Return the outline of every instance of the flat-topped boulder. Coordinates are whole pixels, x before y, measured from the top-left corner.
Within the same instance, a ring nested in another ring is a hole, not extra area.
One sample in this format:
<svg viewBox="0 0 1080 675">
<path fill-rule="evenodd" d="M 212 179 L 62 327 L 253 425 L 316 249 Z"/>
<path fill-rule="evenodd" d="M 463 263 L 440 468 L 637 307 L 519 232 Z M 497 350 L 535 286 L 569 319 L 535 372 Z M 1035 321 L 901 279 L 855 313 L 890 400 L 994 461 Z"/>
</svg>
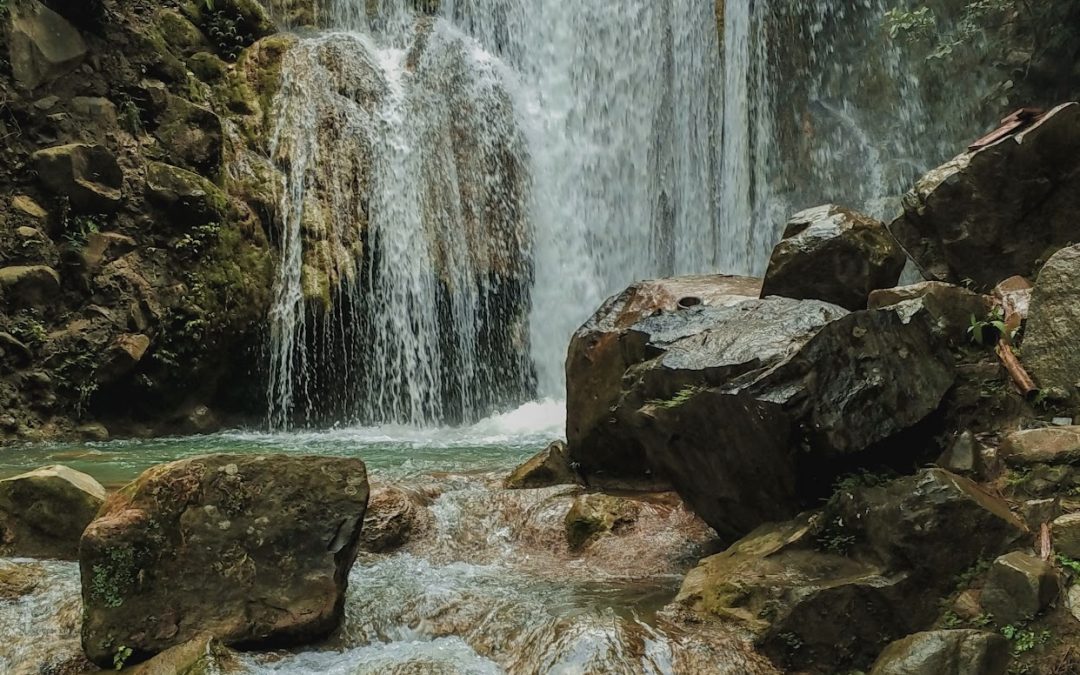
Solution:
<svg viewBox="0 0 1080 675">
<path fill-rule="evenodd" d="M 1033 278 L 1041 262 L 1060 247 L 1080 240 L 1080 221 L 1075 216 L 1080 207 L 1080 104 L 1070 103 L 1055 108 L 1026 129 L 974 151 L 968 151 L 923 176 L 903 199 L 903 214 L 888 227 L 928 279 L 958 283 L 966 279 L 988 289 L 1014 274 Z"/>
<path fill-rule="evenodd" d="M 861 213 L 837 205 L 825 205 L 798 213 L 788 222 L 782 239 L 773 250 L 762 288 L 762 297 L 774 295 L 798 299 L 819 299 L 854 311 L 866 308 L 868 295 L 874 290 L 896 286 L 906 262 L 906 256 L 882 223 Z"/>
<path fill-rule="evenodd" d="M 105 489 L 90 476 L 61 465 L 52 465 L 0 481 L 0 556 L 33 557 L 72 560 L 77 559 L 80 538 L 85 528 L 94 518 L 106 497 Z"/>
<path fill-rule="evenodd" d="M 53 268 L 42 265 L 21 265 L 0 268 L 0 297 L 8 304 L 17 308 L 41 308 L 57 297 L 61 292 L 60 276 Z"/>
<path fill-rule="evenodd" d="M 82 537 L 80 553 L 83 605 L 82 644 L 88 658 L 107 668 L 120 645 L 131 650 L 134 663 L 207 632 L 228 645 L 277 647 L 320 639 L 336 628 L 342 618 L 348 573 L 355 560 L 369 494 L 364 462 L 346 458 L 282 455 L 208 455 L 156 466 L 110 497 Z"/>
<path fill-rule="evenodd" d="M 109 212 L 115 209 L 121 200 L 123 175 L 114 154 L 104 146 L 76 143 L 43 149 L 34 153 L 32 159 L 39 178 L 43 184 L 58 196 L 68 198 L 73 207 L 87 213 Z"/>
<path fill-rule="evenodd" d="M 1059 427 L 1055 426 L 1013 432 L 1006 437 L 1000 449 L 1000 455 L 1010 466 L 1028 466 L 1036 464 L 1072 464 L 1080 459 L 1080 426 L 1069 426 Z"/>
</svg>

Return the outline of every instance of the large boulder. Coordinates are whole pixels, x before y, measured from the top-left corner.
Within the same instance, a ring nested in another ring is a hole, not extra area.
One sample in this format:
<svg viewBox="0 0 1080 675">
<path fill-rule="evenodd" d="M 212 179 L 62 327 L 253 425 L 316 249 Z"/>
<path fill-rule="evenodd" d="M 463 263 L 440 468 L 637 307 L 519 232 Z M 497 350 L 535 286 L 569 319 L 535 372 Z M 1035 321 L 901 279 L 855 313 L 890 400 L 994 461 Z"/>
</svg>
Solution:
<svg viewBox="0 0 1080 675">
<path fill-rule="evenodd" d="M 677 314 L 691 308 L 723 307 L 758 297 L 761 281 L 746 277 L 706 276 L 642 281 L 607 301 L 575 334 L 570 343 L 566 365 L 567 391 L 567 439 L 571 460 L 577 462 L 593 483 L 615 487 L 657 487 L 642 446 L 625 422 L 616 418 L 623 396 L 622 377 L 630 368 L 650 359 L 649 336 L 637 330 L 636 324 L 650 316 L 666 313 Z"/>
<path fill-rule="evenodd" d="M 105 499 L 105 489 L 92 477 L 64 466 L 56 465 L 42 468 L 0 481 L 0 556 L 32 557 L 73 560 L 78 557 L 79 541 L 86 527 L 94 518 Z"/>
<path fill-rule="evenodd" d="M 774 295 L 798 299 L 818 299 L 853 310 L 865 309 L 870 291 L 895 286 L 906 263 L 906 256 L 881 222 L 851 210 L 833 205 L 826 205 L 798 213 L 788 222 L 783 238 L 773 251 L 763 283 L 762 297 Z"/>
<path fill-rule="evenodd" d="M 103 146 L 76 143 L 39 150 L 32 155 L 34 166 L 41 181 L 58 196 L 67 197 L 73 207 L 81 211 L 92 213 L 106 212 L 115 209 L 120 201 L 123 178 L 122 171 L 113 153 Z"/>
<path fill-rule="evenodd" d="M 672 609 L 692 612 L 700 617 L 734 621 L 750 631 L 760 648 L 778 663 L 794 671 L 835 672 L 867 667 L 889 641 L 928 627 L 938 616 L 940 597 L 952 591 L 955 576 L 986 556 L 994 556 L 1026 532 L 1021 523 L 1010 514 L 1006 503 L 987 494 L 967 480 L 936 468 L 882 485 L 857 487 L 839 491 L 820 514 L 806 514 L 790 522 L 764 525 L 719 554 L 706 558 L 687 575 Z"/>
<path fill-rule="evenodd" d="M 1002 280 L 1015 275 L 1032 277 L 1041 262 L 1057 249 L 1080 239 L 1080 221 L 1073 217 L 1080 207 L 1080 105 L 1072 103 L 1057 107 L 1031 127 L 985 147 L 961 155 L 922 177 L 903 200 L 904 213 L 888 227 L 928 279 L 957 282 L 967 279 L 989 289 Z"/>
<path fill-rule="evenodd" d="M 10 15 L 8 51 L 12 72 L 17 83 L 27 89 L 33 89 L 70 72 L 81 64 L 87 52 L 87 46 L 78 31 L 65 19 L 36 0 L 24 0 L 8 3 Z"/>
<path fill-rule="evenodd" d="M 977 630 L 942 630 L 917 633 L 892 643 L 884 650 L 869 675 L 1007 675 L 1009 662 L 1009 645 L 1007 640 L 999 634 Z"/>
<path fill-rule="evenodd" d="M 798 510 L 799 498 L 829 483 L 829 463 L 861 453 L 920 422 L 937 407 L 954 380 L 951 357 L 944 342 L 933 335 L 923 310 L 900 307 L 851 313 L 822 301 L 771 297 L 763 299 L 731 299 L 727 305 L 690 307 L 636 318 L 622 329 L 598 334 L 597 326 L 610 321 L 611 302 L 573 338 L 568 369 L 568 433 L 571 457 L 589 485 L 614 487 L 651 480 L 674 487 L 709 525 L 725 536 L 740 536 L 764 521 L 791 517 Z M 795 471 L 802 464 L 814 466 L 815 472 Z"/>
<path fill-rule="evenodd" d="M 108 667 L 120 645 L 132 650 L 132 661 L 141 660 L 207 632 L 229 645 L 284 645 L 318 639 L 333 630 L 342 618 L 348 574 L 357 553 L 369 493 L 364 463 L 356 459 L 281 455 L 212 455 L 183 460 L 152 468 L 110 498 L 83 535 L 79 555 L 84 609 L 81 641 L 86 654 L 96 663 Z"/>
<path fill-rule="evenodd" d="M 1055 389 L 1074 397 L 1080 387 L 1080 343 L 1076 338 L 1080 333 L 1080 303 L 1076 302 L 1080 294 L 1080 244 L 1060 250 L 1050 258 L 1041 271 L 1031 297 L 1028 321 L 1023 344 L 1024 361 L 1040 387 L 1045 390 Z"/>
</svg>

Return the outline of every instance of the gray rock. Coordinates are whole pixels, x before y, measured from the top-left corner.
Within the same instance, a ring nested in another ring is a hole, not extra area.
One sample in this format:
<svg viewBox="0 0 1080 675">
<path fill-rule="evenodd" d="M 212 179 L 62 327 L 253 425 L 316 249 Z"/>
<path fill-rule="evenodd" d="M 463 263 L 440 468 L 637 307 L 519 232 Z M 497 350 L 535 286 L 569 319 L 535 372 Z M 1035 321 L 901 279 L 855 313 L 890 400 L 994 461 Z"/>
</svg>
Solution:
<svg viewBox="0 0 1080 675">
<path fill-rule="evenodd" d="M 30 90 L 75 70 L 82 63 L 87 51 L 86 44 L 77 30 L 64 18 L 35 0 L 24 0 L 10 3 L 9 57 L 13 76 L 19 85 Z"/>
<path fill-rule="evenodd" d="M 979 475 L 983 470 L 982 457 L 975 436 L 969 431 L 965 431 L 959 436 L 937 461 L 937 465 L 954 473 L 962 475 Z"/>
<path fill-rule="evenodd" d="M 860 213 L 834 205 L 827 205 L 797 213 L 788 223 L 782 241 L 775 247 L 763 282 L 762 297 L 773 295 L 798 299 L 817 299 L 844 307 L 853 311 L 866 308 L 868 295 L 874 290 L 896 286 L 907 258 L 882 223 Z"/>
<path fill-rule="evenodd" d="M 1080 294 L 1080 245 L 1063 248 L 1050 258 L 1040 273 L 1032 295 L 1027 326 L 1023 346 L 1024 362 L 1042 389 L 1059 389 L 1076 396 L 1080 380 L 1080 342 L 1075 338 L 1080 332 L 1080 303 L 1076 302 Z"/>
<path fill-rule="evenodd" d="M 103 146 L 77 143 L 49 148 L 35 152 L 32 158 L 39 177 L 46 187 L 58 195 L 67 197 L 76 209 L 90 213 L 114 211 L 122 196 L 123 174 L 112 152 Z"/>
<path fill-rule="evenodd" d="M 1058 575 L 1052 564 L 1039 558 L 1019 551 L 1015 551 L 1000 557 L 993 563 L 981 596 L 981 604 L 1000 626 L 1033 619 L 1056 600 L 1060 591 Z"/>
<path fill-rule="evenodd" d="M 92 477 L 64 466 L 56 465 L 43 468 L 0 481 L 0 556 L 31 557 L 73 560 L 77 558 L 80 536 L 95 516 L 106 496 L 104 488 Z"/>
<path fill-rule="evenodd" d="M 46 266 L 15 266 L 0 268 L 0 293 L 7 303 L 18 308 L 38 308 L 47 305 L 60 293 L 60 277 L 56 271 Z"/>
<path fill-rule="evenodd" d="M 1073 217 L 1080 207 L 1080 106 L 1072 103 L 1057 107 L 1029 129 L 974 152 L 967 152 L 922 177 L 904 199 L 904 214 L 890 224 L 889 229 L 921 269 L 926 278 L 956 283 L 968 278 L 988 289 L 1014 274 L 1031 277 L 1048 255 L 1061 246 L 1080 240 L 1080 221 Z"/>
<path fill-rule="evenodd" d="M 1003 675 L 1007 673 L 1010 656 L 1008 642 L 1003 636 L 990 632 L 975 630 L 944 630 L 917 633 L 892 643 L 884 650 L 872 669 L 869 675 Z"/>
</svg>

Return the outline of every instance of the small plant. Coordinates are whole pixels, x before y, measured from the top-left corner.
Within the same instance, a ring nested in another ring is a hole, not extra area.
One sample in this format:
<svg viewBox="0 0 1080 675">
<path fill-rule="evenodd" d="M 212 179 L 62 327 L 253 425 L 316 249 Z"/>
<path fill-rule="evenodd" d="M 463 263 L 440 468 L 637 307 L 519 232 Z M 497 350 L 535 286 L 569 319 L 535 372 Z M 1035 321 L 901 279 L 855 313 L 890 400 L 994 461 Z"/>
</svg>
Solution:
<svg viewBox="0 0 1080 675">
<path fill-rule="evenodd" d="M 1023 654 L 1047 643 L 1051 637 L 1050 631 L 1046 630 L 1035 632 L 1020 624 L 1010 624 L 1001 629 L 1002 635 L 1012 643 L 1012 652 L 1014 656 Z"/>
<path fill-rule="evenodd" d="M 237 12 L 228 12 L 223 8 L 216 8 L 212 1 L 207 3 L 209 15 L 206 19 L 204 27 L 207 35 L 215 45 L 222 56 L 229 61 L 235 61 L 243 49 L 253 41 L 251 36 L 246 33 L 243 28 L 243 17 Z"/>
<path fill-rule="evenodd" d="M 792 632 L 785 632 L 778 636 L 789 652 L 797 652 L 801 650 L 803 646 L 803 642 L 799 636 Z"/>
<path fill-rule="evenodd" d="M 132 656 L 132 648 L 122 645 L 118 647 L 118 648 L 113 657 L 113 662 L 115 670 L 122 670 L 127 661 Z"/>
<path fill-rule="evenodd" d="M 660 408 L 668 409 L 672 409 L 680 406 L 687 402 L 700 392 L 704 391 L 704 388 L 699 386 L 685 386 L 670 399 L 655 399 L 648 402 L 650 404 Z"/>
<path fill-rule="evenodd" d="M 985 347 L 995 344 L 1000 337 L 1009 335 L 1001 308 L 996 308 L 991 314 L 982 320 L 977 319 L 975 315 L 971 315 L 970 325 L 967 331 L 969 338 L 974 344 Z"/>
<path fill-rule="evenodd" d="M 201 254 L 211 246 L 216 243 L 220 234 L 221 228 L 220 224 L 216 222 L 212 222 L 204 225 L 195 226 L 175 243 L 174 246 L 179 252 L 187 252 L 197 256 Z"/>
<path fill-rule="evenodd" d="M 1056 557 L 1058 564 L 1063 568 L 1068 570 L 1075 575 L 1080 575 L 1080 561 L 1074 559 L 1062 554 L 1058 554 Z"/>
<path fill-rule="evenodd" d="M 134 136 L 141 136 L 144 132 L 141 111 L 135 103 L 130 97 L 126 96 L 121 99 L 118 111 L 122 125 L 128 132 Z"/>
<path fill-rule="evenodd" d="M 39 319 L 39 315 L 36 310 L 26 310 L 15 316 L 10 325 L 10 333 L 15 337 L 28 346 L 33 347 L 39 346 L 45 342 L 48 334 L 46 329 Z"/>
</svg>

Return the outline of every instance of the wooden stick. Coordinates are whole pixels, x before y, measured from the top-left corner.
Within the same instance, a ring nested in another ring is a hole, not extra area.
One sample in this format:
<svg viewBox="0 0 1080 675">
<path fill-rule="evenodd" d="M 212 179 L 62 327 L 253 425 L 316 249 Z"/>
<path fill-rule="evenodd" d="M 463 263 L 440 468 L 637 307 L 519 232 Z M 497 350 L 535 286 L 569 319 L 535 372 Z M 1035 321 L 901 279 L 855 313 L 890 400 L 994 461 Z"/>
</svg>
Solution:
<svg viewBox="0 0 1080 675">
<path fill-rule="evenodd" d="M 1049 560 L 1051 555 L 1052 549 L 1051 533 L 1049 524 L 1045 522 L 1041 524 L 1040 531 L 1040 556 L 1042 560 Z"/>
<path fill-rule="evenodd" d="M 1040 392 L 1034 381 L 1024 368 L 1003 336 L 998 342 L 996 349 L 997 354 L 1011 378 L 1025 398 L 1032 398 Z"/>
</svg>

